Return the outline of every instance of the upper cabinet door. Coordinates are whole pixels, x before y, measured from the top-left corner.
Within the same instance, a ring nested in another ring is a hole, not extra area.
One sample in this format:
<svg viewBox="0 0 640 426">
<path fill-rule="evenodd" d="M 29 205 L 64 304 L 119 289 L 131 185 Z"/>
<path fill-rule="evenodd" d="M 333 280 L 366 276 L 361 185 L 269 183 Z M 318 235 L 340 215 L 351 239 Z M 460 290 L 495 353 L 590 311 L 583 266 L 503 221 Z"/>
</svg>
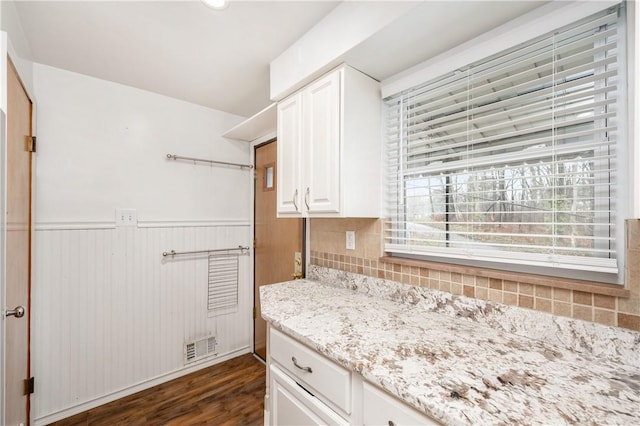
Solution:
<svg viewBox="0 0 640 426">
<path fill-rule="evenodd" d="M 311 218 L 327 217 L 380 217 L 382 189 L 382 143 L 380 122 L 381 112 L 381 102 L 378 82 L 350 67 L 343 65 L 334 70 L 278 103 L 278 164 L 280 171 L 278 178 L 278 216 L 289 217 L 300 215 Z"/>
<path fill-rule="evenodd" d="M 302 215 L 303 210 L 304 196 L 302 186 L 302 94 L 300 93 L 278 103 L 277 140 L 278 144 L 277 157 L 277 208 L 278 214 L 297 215 Z"/>
<path fill-rule="evenodd" d="M 329 74 L 309 86 L 303 93 L 303 120 L 304 182 L 303 192 L 305 207 L 309 213 L 340 213 L 341 131 L 341 82 L 342 70 Z"/>
</svg>

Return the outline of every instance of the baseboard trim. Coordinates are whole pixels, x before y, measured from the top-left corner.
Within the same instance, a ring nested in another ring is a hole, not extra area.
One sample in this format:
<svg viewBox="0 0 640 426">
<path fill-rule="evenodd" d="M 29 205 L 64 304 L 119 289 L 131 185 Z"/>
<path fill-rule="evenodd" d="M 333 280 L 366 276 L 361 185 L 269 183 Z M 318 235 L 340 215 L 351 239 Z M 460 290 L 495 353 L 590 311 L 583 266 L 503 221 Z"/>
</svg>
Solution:
<svg viewBox="0 0 640 426">
<path fill-rule="evenodd" d="M 83 412 L 150 388 L 155 386 L 191 373 L 201 369 L 206 368 L 231 359 L 251 352 L 250 346 L 246 346 L 211 359 L 207 359 L 156 377 L 140 382 L 136 384 L 90 400 L 73 406 L 35 419 L 33 423 L 36 426 L 47 425 L 53 422 L 59 421 Z"/>
</svg>

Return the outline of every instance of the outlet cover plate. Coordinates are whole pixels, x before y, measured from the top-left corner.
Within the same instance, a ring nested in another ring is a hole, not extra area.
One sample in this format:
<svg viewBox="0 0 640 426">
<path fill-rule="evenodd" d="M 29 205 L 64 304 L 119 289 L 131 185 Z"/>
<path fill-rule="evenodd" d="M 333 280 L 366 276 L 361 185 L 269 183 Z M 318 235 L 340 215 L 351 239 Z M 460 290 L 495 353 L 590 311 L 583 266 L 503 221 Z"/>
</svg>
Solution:
<svg viewBox="0 0 640 426">
<path fill-rule="evenodd" d="M 355 231 L 346 231 L 346 249 L 351 250 L 355 250 Z"/>
</svg>

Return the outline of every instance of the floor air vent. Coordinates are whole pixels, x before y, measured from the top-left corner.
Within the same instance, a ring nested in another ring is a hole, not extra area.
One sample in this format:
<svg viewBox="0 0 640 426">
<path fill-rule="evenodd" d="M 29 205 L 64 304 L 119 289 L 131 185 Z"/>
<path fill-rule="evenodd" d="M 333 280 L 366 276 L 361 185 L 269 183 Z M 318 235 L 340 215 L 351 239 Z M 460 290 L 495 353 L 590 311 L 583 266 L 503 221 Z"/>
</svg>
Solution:
<svg viewBox="0 0 640 426">
<path fill-rule="evenodd" d="M 188 364 L 204 358 L 217 355 L 217 353 L 215 350 L 217 343 L 217 339 L 213 336 L 192 342 L 186 343 L 185 347 L 184 358 L 184 363 Z"/>
</svg>

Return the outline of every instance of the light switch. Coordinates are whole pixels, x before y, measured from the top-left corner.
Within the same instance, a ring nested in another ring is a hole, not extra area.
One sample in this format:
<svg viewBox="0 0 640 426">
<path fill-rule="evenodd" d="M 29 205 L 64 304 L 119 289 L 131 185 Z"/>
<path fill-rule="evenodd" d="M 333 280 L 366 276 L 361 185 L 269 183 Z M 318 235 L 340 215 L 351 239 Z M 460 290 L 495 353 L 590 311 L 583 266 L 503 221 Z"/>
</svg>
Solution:
<svg viewBox="0 0 640 426">
<path fill-rule="evenodd" d="M 355 250 L 355 231 L 346 231 L 346 249 L 349 250 Z"/>
<path fill-rule="evenodd" d="M 135 209 L 115 208 L 115 221 L 116 227 L 131 226 L 137 226 L 137 210 Z"/>
</svg>

